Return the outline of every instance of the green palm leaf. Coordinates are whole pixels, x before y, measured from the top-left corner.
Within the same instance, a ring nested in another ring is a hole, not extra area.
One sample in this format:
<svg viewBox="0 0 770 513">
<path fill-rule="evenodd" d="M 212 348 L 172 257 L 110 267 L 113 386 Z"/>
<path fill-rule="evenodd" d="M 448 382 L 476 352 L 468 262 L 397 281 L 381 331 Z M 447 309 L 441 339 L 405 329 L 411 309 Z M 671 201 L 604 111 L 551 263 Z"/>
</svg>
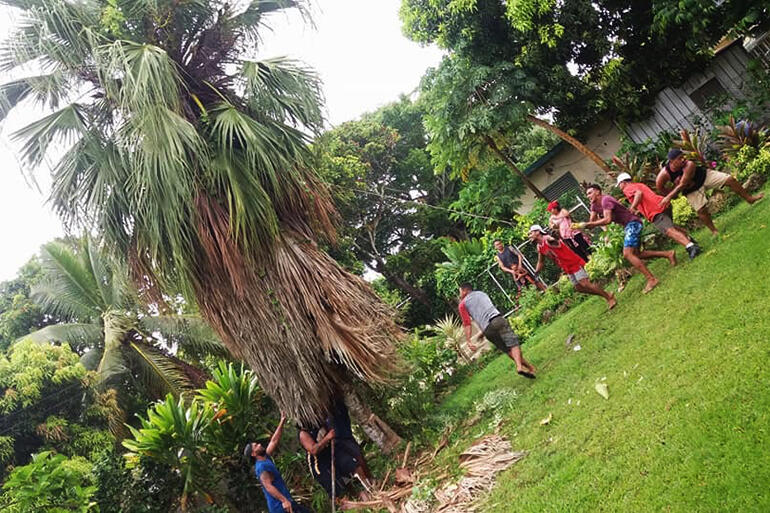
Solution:
<svg viewBox="0 0 770 513">
<path fill-rule="evenodd" d="M 153 337 L 156 332 L 160 334 L 167 344 L 178 347 L 186 355 L 201 357 L 207 355 L 211 355 L 223 357 L 230 355 L 215 332 L 197 315 L 160 315 L 156 316 L 146 316 L 138 321 L 143 332 Z"/>
<path fill-rule="evenodd" d="M 96 324 L 76 323 L 67 323 L 65 324 L 56 324 L 48 326 L 24 336 L 23 339 L 28 339 L 38 343 L 66 342 L 73 346 L 88 347 L 94 347 L 99 346 L 103 338 L 103 334 L 102 327 Z"/>
<path fill-rule="evenodd" d="M 98 293 L 98 287 L 95 277 L 79 258 L 64 243 L 54 242 L 43 245 L 41 259 L 45 278 L 32 289 L 32 298 L 47 311 L 66 317 L 84 320 L 91 320 L 97 318 L 107 307 Z"/>
<path fill-rule="evenodd" d="M 141 342 L 129 342 L 130 350 L 129 357 L 138 374 L 144 388 L 156 397 L 162 397 L 168 393 L 178 396 L 187 392 L 191 393 L 205 382 L 205 376 L 202 372 L 174 357 L 170 356 L 159 349 Z"/>
</svg>

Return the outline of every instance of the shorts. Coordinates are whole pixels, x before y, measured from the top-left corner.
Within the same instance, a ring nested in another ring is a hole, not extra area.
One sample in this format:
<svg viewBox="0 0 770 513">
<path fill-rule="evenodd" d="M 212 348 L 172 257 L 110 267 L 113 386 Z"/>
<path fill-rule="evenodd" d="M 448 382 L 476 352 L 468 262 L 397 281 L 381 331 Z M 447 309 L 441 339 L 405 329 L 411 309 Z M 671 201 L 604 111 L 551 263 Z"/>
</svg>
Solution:
<svg viewBox="0 0 770 513">
<path fill-rule="evenodd" d="M 500 351 L 507 354 L 511 349 L 520 345 L 519 337 L 512 330 L 506 318 L 501 315 L 492 319 L 487 327 L 484 331 L 484 336 Z"/>
<path fill-rule="evenodd" d="M 667 213 L 663 212 L 658 214 L 653 217 L 652 222 L 653 224 L 660 232 L 665 233 L 670 229 L 675 227 L 674 223 L 671 217 Z"/>
<path fill-rule="evenodd" d="M 624 231 L 625 235 L 623 244 L 625 249 L 627 247 L 634 248 L 641 248 L 641 235 L 643 228 L 642 222 L 636 221 L 631 221 L 624 227 Z"/>
<path fill-rule="evenodd" d="M 568 273 L 567 276 L 569 280 L 573 285 L 577 285 L 581 280 L 585 279 L 589 279 L 589 276 L 582 266 L 579 270 L 572 274 Z"/>
<path fill-rule="evenodd" d="M 732 176 L 729 174 L 712 170 L 708 170 L 703 184 L 700 188 L 685 195 L 688 202 L 695 211 L 700 210 L 707 205 L 706 190 L 724 187 L 727 180 Z"/>
</svg>

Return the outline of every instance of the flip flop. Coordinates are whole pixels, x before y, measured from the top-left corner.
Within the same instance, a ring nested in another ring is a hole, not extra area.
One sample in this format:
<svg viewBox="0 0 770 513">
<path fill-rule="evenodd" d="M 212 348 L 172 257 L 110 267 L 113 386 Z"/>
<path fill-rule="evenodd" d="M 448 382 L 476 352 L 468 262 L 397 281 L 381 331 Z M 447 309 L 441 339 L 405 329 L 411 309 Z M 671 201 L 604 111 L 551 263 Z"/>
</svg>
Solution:
<svg viewBox="0 0 770 513">
<path fill-rule="evenodd" d="M 527 371 L 523 370 L 519 371 L 517 371 L 518 374 L 529 379 L 536 379 L 536 376 L 533 374 Z"/>
</svg>

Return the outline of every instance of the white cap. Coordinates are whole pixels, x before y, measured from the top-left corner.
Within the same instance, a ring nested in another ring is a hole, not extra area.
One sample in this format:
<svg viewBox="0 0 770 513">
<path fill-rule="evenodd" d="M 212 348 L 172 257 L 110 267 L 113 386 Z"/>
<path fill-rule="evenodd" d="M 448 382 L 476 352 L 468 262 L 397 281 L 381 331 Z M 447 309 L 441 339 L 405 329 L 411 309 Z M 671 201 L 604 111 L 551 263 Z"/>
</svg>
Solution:
<svg viewBox="0 0 770 513">
<path fill-rule="evenodd" d="M 617 185 L 620 185 L 621 182 L 632 179 L 631 175 L 628 173 L 623 172 L 618 175 L 617 180 Z"/>
<path fill-rule="evenodd" d="M 548 233 L 540 226 L 541 225 L 535 224 L 530 227 L 529 232 L 537 231 L 543 234 L 544 234 Z"/>
</svg>

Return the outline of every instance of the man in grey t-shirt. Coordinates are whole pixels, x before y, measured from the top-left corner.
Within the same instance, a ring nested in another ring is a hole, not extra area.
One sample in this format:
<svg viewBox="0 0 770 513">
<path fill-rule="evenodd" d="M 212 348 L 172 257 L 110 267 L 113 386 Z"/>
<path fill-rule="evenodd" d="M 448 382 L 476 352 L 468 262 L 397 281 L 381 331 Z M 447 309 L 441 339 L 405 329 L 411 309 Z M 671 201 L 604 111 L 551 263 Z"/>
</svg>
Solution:
<svg viewBox="0 0 770 513">
<path fill-rule="evenodd" d="M 471 319 L 477 323 L 484 336 L 489 340 L 501 351 L 514 360 L 517 368 L 517 373 L 531 379 L 535 378 L 535 368 L 523 357 L 518 337 L 513 331 L 505 318 L 492 303 L 488 295 L 480 291 L 474 291 L 470 284 L 465 283 L 460 286 L 459 292 L 460 298 L 459 311 L 464 327 L 467 343 L 470 349 L 475 351 L 475 346 L 471 340 Z"/>
</svg>

